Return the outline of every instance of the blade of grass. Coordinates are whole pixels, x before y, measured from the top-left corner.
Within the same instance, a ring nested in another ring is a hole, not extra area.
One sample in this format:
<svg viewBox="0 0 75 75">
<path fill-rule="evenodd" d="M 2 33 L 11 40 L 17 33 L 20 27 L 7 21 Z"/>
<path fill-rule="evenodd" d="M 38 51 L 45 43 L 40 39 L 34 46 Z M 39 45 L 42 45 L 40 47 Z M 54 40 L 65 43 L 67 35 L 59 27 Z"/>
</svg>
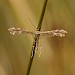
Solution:
<svg viewBox="0 0 75 75">
<path fill-rule="evenodd" d="M 37 45 L 40 35 L 38 34 L 39 35 L 35 35 L 34 38 L 33 44 L 30 57 L 27 70 L 26 75 L 29 75 L 30 73 L 31 68 L 32 64 L 34 58 L 35 52 Z M 47 4 L 48 0 L 45 0 L 44 3 L 41 14 L 38 25 L 37 30 L 38 31 L 42 30 L 41 29 L 42 23 L 44 16 Z M 33 56 L 32 54 L 33 52 Z"/>
</svg>

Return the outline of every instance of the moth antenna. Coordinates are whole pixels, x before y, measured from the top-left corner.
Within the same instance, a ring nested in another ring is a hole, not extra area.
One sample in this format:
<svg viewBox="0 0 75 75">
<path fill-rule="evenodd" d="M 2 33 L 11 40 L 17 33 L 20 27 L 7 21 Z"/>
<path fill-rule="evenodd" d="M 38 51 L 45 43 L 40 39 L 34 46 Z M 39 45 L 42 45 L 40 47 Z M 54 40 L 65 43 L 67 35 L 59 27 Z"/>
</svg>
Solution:
<svg viewBox="0 0 75 75">
<path fill-rule="evenodd" d="M 28 17 L 29 20 L 34 27 L 35 29 L 36 27 L 32 22 L 30 18 Z"/>
</svg>

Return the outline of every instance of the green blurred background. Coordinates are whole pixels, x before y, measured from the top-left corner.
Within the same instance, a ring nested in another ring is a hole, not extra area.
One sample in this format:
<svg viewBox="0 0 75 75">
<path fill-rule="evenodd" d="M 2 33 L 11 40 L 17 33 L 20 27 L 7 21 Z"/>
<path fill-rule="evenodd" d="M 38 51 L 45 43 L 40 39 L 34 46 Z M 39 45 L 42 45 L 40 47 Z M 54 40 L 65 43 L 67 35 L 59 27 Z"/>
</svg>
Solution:
<svg viewBox="0 0 75 75">
<path fill-rule="evenodd" d="M 75 0 L 48 0 L 47 6 L 44 18 L 42 25 L 42 30 L 40 31 L 45 31 L 55 29 L 63 29 L 67 30 L 68 33 L 65 38 L 55 37 L 50 38 L 50 36 L 41 36 L 39 42 L 39 48 L 35 56 L 32 66 L 31 70 L 30 75 L 75 75 L 75 33 Z M 25 75 L 26 73 L 27 68 L 30 55 L 33 41 L 34 40 L 32 35 L 26 34 L 16 35 L 14 36 L 9 34 L 8 28 L 13 27 L 20 27 L 30 31 L 35 31 L 38 23 L 39 21 L 40 16 L 42 8 L 44 1 L 45 0 L 0 0 L 0 75 Z M 40 57 L 39 58 L 40 51 L 41 53 Z"/>
</svg>

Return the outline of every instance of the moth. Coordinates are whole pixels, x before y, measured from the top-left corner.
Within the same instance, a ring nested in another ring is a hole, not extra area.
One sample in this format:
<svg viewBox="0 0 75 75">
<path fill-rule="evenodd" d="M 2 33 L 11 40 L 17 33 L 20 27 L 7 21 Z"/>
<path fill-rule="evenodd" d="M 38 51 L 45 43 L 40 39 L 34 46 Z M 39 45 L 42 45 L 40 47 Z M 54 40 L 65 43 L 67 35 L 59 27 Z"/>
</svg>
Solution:
<svg viewBox="0 0 75 75">
<path fill-rule="evenodd" d="M 12 27 L 7 30 L 10 31 L 10 35 L 11 33 L 12 35 L 25 33 L 35 35 L 39 35 L 43 34 L 46 35 L 50 35 L 51 37 L 54 36 L 52 37 L 56 36 L 63 37 L 67 34 L 65 33 L 69 33 L 65 30 L 61 29 L 62 30 L 58 29 L 49 31 L 29 31 L 24 29 Z"/>
</svg>

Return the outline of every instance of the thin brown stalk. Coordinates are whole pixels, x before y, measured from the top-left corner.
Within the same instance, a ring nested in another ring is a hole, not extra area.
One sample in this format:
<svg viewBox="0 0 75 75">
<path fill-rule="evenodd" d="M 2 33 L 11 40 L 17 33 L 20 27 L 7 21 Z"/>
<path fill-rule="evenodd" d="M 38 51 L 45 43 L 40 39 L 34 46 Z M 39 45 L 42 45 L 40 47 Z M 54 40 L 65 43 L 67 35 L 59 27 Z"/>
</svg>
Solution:
<svg viewBox="0 0 75 75">
<path fill-rule="evenodd" d="M 34 50 L 36 50 L 38 39 L 39 41 L 40 34 L 36 35 L 35 35 L 32 48 L 30 57 L 28 66 L 26 74 L 27 75 L 31 74 L 30 73 L 31 68 L 34 57 L 36 51 Z M 42 23 L 44 16 L 44 12 L 45 14 L 46 7 L 48 0 L 45 0 L 44 3 L 43 7 L 39 21 L 37 29 L 37 31 L 40 31 L 41 29 Z"/>
</svg>

